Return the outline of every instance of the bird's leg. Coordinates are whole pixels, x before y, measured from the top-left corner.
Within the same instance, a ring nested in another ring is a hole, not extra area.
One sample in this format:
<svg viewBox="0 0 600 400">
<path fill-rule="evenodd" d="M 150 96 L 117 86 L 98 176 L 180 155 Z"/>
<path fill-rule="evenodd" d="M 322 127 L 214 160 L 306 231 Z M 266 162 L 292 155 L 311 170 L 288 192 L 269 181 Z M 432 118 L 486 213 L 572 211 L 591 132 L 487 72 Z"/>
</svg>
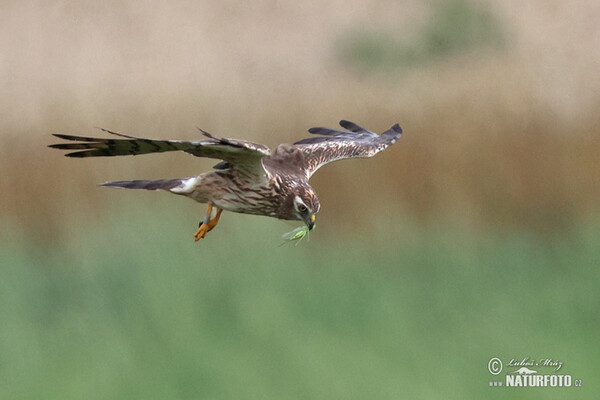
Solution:
<svg viewBox="0 0 600 400">
<path fill-rule="evenodd" d="M 204 218 L 201 222 L 197 231 L 194 236 L 196 242 L 197 241 L 205 237 L 207 233 L 213 229 L 217 224 L 223 210 L 222 209 L 218 209 L 215 217 L 211 219 L 213 203 L 209 201 L 207 210 Z"/>
<path fill-rule="evenodd" d="M 211 218 L 213 203 L 209 201 L 206 213 L 202 221 L 200 222 L 199 227 L 194 236 L 195 240 L 196 241 L 197 241 L 205 237 L 205 236 L 208 232 L 210 230 L 209 226 Z"/>
</svg>

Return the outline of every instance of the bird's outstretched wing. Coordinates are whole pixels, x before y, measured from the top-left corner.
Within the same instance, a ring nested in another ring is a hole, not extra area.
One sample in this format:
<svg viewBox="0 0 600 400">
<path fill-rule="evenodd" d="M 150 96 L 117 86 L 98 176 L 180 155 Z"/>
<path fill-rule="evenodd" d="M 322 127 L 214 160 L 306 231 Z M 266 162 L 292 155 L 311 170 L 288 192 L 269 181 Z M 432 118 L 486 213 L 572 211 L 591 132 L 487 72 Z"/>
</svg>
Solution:
<svg viewBox="0 0 600 400">
<path fill-rule="evenodd" d="M 194 141 L 168 140 L 157 140 L 133 137 L 110 131 L 105 129 L 100 130 L 121 137 L 120 139 L 97 138 L 59 134 L 54 134 L 55 137 L 79 143 L 62 143 L 50 145 L 49 147 L 65 150 L 79 150 L 65 154 L 69 157 L 93 157 L 135 155 L 176 151 L 182 151 L 198 157 L 205 157 L 226 161 L 218 164 L 220 169 L 226 168 L 232 165 L 242 168 L 262 168 L 260 161 L 264 156 L 270 154 L 269 148 L 261 144 L 235 139 L 221 138 L 200 130 L 207 139 Z"/>
<path fill-rule="evenodd" d="M 304 166 L 308 178 L 318 169 L 325 164 L 335 161 L 348 158 L 364 158 L 371 157 L 393 144 L 399 139 L 402 133 L 401 127 L 397 124 L 394 125 L 388 130 L 379 135 L 375 133 L 346 120 L 342 120 L 339 125 L 346 129 L 345 131 L 319 127 L 310 128 L 308 132 L 320 136 L 303 139 L 293 144 L 302 151 L 304 158 Z"/>
</svg>

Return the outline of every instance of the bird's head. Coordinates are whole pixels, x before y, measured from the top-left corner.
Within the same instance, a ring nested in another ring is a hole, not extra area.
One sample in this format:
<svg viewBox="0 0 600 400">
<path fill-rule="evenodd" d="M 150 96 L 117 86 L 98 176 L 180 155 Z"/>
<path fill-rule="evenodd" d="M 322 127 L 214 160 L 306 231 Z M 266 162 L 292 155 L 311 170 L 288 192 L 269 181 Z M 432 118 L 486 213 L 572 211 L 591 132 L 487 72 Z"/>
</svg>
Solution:
<svg viewBox="0 0 600 400">
<path fill-rule="evenodd" d="M 292 189 L 288 195 L 283 205 L 283 212 L 285 219 L 296 220 L 300 220 L 304 222 L 311 231 L 315 224 L 316 215 L 320 209 L 320 203 L 313 189 L 307 184 L 303 185 L 299 185 Z"/>
</svg>

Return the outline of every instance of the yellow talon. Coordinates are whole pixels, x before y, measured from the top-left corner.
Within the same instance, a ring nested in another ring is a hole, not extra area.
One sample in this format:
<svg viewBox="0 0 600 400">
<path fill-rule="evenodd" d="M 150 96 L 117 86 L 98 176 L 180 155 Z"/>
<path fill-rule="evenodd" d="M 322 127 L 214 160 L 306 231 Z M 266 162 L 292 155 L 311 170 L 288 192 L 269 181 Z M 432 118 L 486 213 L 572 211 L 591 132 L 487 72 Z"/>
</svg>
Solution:
<svg viewBox="0 0 600 400">
<path fill-rule="evenodd" d="M 223 210 L 219 208 L 214 218 L 209 219 L 208 223 L 202 223 L 199 227 L 194 236 L 195 241 L 198 241 L 206 236 L 206 234 L 212 230 L 217 224 Z M 206 216 L 208 218 L 210 218 L 212 211 L 213 204 L 209 201 Z"/>
</svg>

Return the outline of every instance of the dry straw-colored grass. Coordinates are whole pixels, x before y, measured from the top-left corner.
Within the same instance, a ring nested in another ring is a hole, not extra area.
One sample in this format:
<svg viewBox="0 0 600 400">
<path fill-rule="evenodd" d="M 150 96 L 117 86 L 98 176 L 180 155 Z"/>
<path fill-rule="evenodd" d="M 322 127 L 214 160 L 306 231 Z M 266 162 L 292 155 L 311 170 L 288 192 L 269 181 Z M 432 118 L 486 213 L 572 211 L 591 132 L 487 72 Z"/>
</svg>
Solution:
<svg viewBox="0 0 600 400">
<path fill-rule="evenodd" d="M 587 24 L 551 26 L 552 18 L 588 19 L 561 6 L 546 12 L 546 21 L 537 16 L 546 3 L 532 2 L 519 13 L 507 2 L 490 2 L 491 9 L 505 28 L 504 47 L 476 49 L 417 67 L 373 73 L 356 69 L 334 57 L 340 35 L 377 20 L 388 31 L 410 39 L 432 11 L 420 2 L 372 6 L 358 0 L 344 5 L 279 5 L 261 1 L 250 7 L 224 3 L 179 3 L 143 8 L 124 8 L 119 3 L 103 5 L 65 3 L 49 6 L 5 5 L 0 29 L 3 53 L 13 55 L 2 60 L 3 114 L 0 155 L 0 216 L 44 237 L 66 233 L 74 220 L 68 216 L 99 218 L 113 210 L 115 198 L 127 196 L 97 188 L 94 184 L 113 179 L 188 176 L 210 167 L 212 162 L 171 154 L 129 159 L 70 160 L 44 146 L 53 142 L 48 133 L 99 134 L 93 127 L 101 126 L 134 135 L 175 138 L 196 138 L 195 125 L 218 134 L 257 140 L 272 145 L 300 138 L 311 125 L 333 125 L 342 117 L 380 131 L 399 121 L 406 134 L 396 146 L 372 160 L 347 162 L 323 169 L 313 180 L 325 207 L 321 217 L 369 227 L 373 211 L 384 209 L 431 224 L 457 217 L 473 224 L 494 229 L 524 228 L 542 232 L 558 232 L 597 212 L 600 195 L 600 145 L 596 70 L 589 67 L 600 60 L 599 48 L 587 43 L 569 47 L 574 36 L 584 41 L 597 36 L 598 26 Z M 153 193 L 126 197 L 150 206 Z M 545 52 L 539 32 L 547 32 L 553 46 Z M 392 15 L 415 16 L 398 28 Z M 574 59 L 552 61 L 556 49 Z M 595 15 L 597 6 L 584 5 L 588 15 Z"/>
</svg>

